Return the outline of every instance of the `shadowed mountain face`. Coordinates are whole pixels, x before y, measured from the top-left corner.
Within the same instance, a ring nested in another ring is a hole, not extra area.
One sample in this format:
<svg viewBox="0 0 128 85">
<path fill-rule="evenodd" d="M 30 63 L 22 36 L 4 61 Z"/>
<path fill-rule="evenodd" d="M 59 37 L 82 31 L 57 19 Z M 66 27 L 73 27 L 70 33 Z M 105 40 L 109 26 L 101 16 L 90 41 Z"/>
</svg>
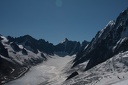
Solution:
<svg viewBox="0 0 128 85">
<path fill-rule="evenodd" d="M 71 55 L 75 54 L 80 50 L 81 44 L 79 42 L 75 41 L 70 41 L 66 38 L 63 42 L 60 43 L 55 46 L 55 52 L 64 52 L 69 55 Z M 86 45 L 87 45 L 87 44 L 86 43 Z"/>
<path fill-rule="evenodd" d="M 73 72 L 66 80 L 68 80 L 78 75 L 79 75 L 77 71 Z"/>
<path fill-rule="evenodd" d="M 121 13 L 120 14 L 115 21 L 111 21 L 107 24 L 105 28 L 98 32 L 95 37 L 94 37 L 90 43 L 86 48 L 87 49 L 84 49 L 79 52 L 74 60 L 74 63 L 72 67 L 76 67 L 75 66 L 88 60 L 89 60 L 89 61 L 85 69 L 86 70 L 87 70 L 102 62 L 103 62 L 110 58 L 116 54 L 120 52 L 127 51 L 128 49 L 128 7 L 126 10 Z"/>
<path fill-rule="evenodd" d="M 22 47 L 17 44 L 14 40 L 15 39 L 10 37 L 11 40 L 12 38 L 12 41 L 10 41 L 5 37 L 1 35 L 0 36 L 0 84 L 7 82 L 13 79 L 16 79 L 22 75 L 33 65 L 35 65 L 42 62 L 42 61 L 46 60 L 46 58 L 42 52 L 41 52 L 37 54 L 38 50 L 37 52 L 35 48 L 34 50 L 34 47 L 30 47 L 33 48 L 29 50 L 29 48 L 28 50 L 26 46 L 26 49 L 23 45 Z M 31 45 L 32 44 L 28 45 L 31 46 Z"/>
<path fill-rule="evenodd" d="M 54 47 L 53 44 L 50 43 L 45 41 L 45 40 L 42 39 L 38 40 L 35 39 L 29 35 L 24 35 L 26 36 L 22 36 L 20 37 L 14 38 L 10 36 L 8 36 L 9 42 L 14 42 L 18 44 L 23 45 L 26 49 L 30 50 L 35 53 L 37 54 L 38 52 L 39 51 L 37 50 L 42 51 L 48 54 L 52 54 L 53 52 Z"/>
<path fill-rule="evenodd" d="M 14 38 L 10 36 L 8 36 L 9 42 L 15 42 L 15 43 L 23 45 L 26 49 L 30 50 L 37 54 L 38 52 L 38 50 L 44 52 L 48 54 L 54 54 L 54 53 L 58 54 L 58 55 L 62 53 L 62 54 L 66 54 L 63 56 L 67 55 L 71 55 L 75 54 L 81 49 L 86 46 L 89 42 L 85 41 L 84 41 L 81 46 L 80 42 L 68 40 L 66 37 L 64 41 L 56 45 L 54 45 L 51 43 L 49 43 L 49 42 L 42 39 L 37 40 L 33 38 L 29 35 L 24 35 L 26 36 L 17 37 L 19 38 Z M 14 43 L 13 44 L 14 46 Z"/>
<path fill-rule="evenodd" d="M 9 57 L 7 50 L 1 42 L 0 43 L 0 55 L 7 57 Z"/>
</svg>

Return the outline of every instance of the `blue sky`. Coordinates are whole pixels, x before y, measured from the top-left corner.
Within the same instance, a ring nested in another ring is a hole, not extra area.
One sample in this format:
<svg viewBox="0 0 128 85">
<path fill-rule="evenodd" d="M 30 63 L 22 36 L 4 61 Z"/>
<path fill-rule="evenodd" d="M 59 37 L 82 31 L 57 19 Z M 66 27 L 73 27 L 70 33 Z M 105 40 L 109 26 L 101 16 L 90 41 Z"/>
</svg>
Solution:
<svg viewBox="0 0 128 85">
<path fill-rule="evenodd" d="M 71 40 L 81 41 L 86 40 L 90 41 L 95 35 L 98 31 L 104 28 L 107 23 L 111 20 L 115 20 L 119 13 L 126 9 L 128 6 L 128 0 L 0 0 L 0 34 L 1 34 L 5 36 L 10 35 L 14 37 L 17 37 L 23 35 L 28 34 L 32 36 L 37 39 L 44 39 L 54 44 L 56 44 L 63 40 L 65 38 L 67 38 Z"/>
</svg>

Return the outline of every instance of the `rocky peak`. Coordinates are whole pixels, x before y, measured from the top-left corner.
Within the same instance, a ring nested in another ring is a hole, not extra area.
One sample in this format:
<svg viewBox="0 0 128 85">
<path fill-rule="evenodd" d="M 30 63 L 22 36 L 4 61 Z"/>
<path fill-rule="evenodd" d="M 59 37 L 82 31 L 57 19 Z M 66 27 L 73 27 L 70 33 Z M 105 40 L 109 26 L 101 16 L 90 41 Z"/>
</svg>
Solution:
<svg viewBox="0 0 128 85">
<path fill-rule="evenodd" d="M 61 40 L 61 43 L 65 43 L 69 41 L 66 37 L 62 42 Z"/>
<path fill-rule="evenodd" d="M 120 14 L 117 18 L 116 21 L 110 21 L 105 27 L 105 28 L 98 32 L 95 37 L 94 37 L 90 43 L 87 48 L 77 54 L 76 59 L 73 61 L 75 62 L 73 66 L 73 67 L 88 60 L 89 60 L 88 65 L 87 63 L 86 70 L 87 70 L 93 67 L 98 64 L 103 62 L 110 58 L 116 54 L 121 51 L 127 51 L 128 49 L 125 48 L 128 48 L 127 44 L 128 42 L 127 38 L 125 37 L 128 37 L 128 9 L 127 9 L 121 13 Z M 113 48 L 117 48 L 115 49 L 113 51 Z M 119 49 L 120 48 L 122 49 Z"/>
</svg>

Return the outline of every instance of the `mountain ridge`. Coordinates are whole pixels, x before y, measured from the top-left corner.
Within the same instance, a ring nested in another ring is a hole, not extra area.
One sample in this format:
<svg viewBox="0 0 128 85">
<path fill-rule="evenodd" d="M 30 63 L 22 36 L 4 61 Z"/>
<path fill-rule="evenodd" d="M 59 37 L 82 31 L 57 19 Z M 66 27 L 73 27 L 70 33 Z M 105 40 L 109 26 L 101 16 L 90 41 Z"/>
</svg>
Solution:
<svg viewBox="0 0 128 85">
<path fill-rule="evenodd" d="M 114 83 L 115 82 L 111 81 L 113 79 L 114 81 L 118 81 L 118 78 L 121 82 L 121 79 L 126 79 L 128 78 L 124 75 L 128 75 L 127 72 L 127 63 L 128 43 L 128 7 L 127 9 L 120 13 L 118 17 L 114 20 L 110 21 L 101 31 L 98 31 L 94 38 L 91 41 L 84 49 L 77 53 L 76 57 L 75 58 L 72 63 L 71 69 L 70 69 L 66 71 L 70 73 L 67 81 L 65 81 L 64 85 L 69 85 L 67 84 L 74 85 L 83 85 L 87 84 L 100 85 L 106 85 Z M 74 72 L 78 72 L 80 74 L 78 75 L 73 75 Z M 77 82 L 72 82 L 72 81 L 76 81 Z M 105 77 L 108 76 L 110 77 Z M 71 77 L 72 76 L 74 77 Z"/>
<path fill-rule="evenodd" d="M 29 35 L 23 35 L 25 36 L 16 37 L 14 38 L 10 36 L 7 36 L 7 37 L 9 40 L 9 42 L 14 42 L 18 44 L 27 45 L 34 43 L 33 44 L 35 45 L 29 47 L 33 47 L 33 49 L 36 48 L 38 48 L 38 50 L 42 51 L 48 54 L 54 54 L 54 52 L 59 52 L 57 51 L 62 52 L 67 52 L 68 55 L 72 55 L 77 53 L 77 52 L 81 47 L 82 46 L 86 46 L 89 42 L 85 40 L 86 41 L 81 42 L 85 44 L 81 44 L 80 42 L 76 41 L 68 40 L 66 37 L 63 41 L 63 42 L 58 43 L 57 45 L 53 45 L 53 44 L 48 42 L 48 41 L 43 40 L 45 39 L 38 39 L 38 40 L 34 38 Z M 37 53 L 37 49 L 35 49 L 35 53 Z"/>
<path fill-rule="evenodd" d="M 48 42 L 43 39 L 40 39 L 38 40 L 34 38 L 29 35 L 19 36 L 21 37 L 16 37 L 14 38 L 10 36 L 6 37 L 0 35 L 0 67 L 1 67 L 0 72 L 0 84 L 11 81 L 11 80 L 16 79 L 23 75 L 24 74 L 34 65 L 36 65 L 44 61 L 47 61 L 50 57 L 51 56 L 56 54 L 56 52 L 60 53 L 62 54 L 57 54 L 61 57 L 63 57 L 67 55 L 72 55 L 76 54 L 81 47 L 80 43 L 76 41 L 72 41 L 68 40 L 64 43 L 60 43 L 57 45 L 53 45 L 53 44 Z M 66 53 L 65 55 L 63 54 Z M 84 45 L 86 45 L 85 43 Z M 87 43 L 88 45 L 88 42 Z"/>
<path fill-rule="evenodd" d="M 117 53 L 121 51 L 121 50 L 117 48 L 118 49 L 115 49 L 119 41 L 120 42 L 123 38 L 128 37 L 127 35 L 128 33 L 127 34 L 128 24 L 128 7 L 126 10 L 121 13 L 120 14 L 117 18 L 116 21 L 111 21 L 107 24 L 105 28 L 98 32 L 94 38 L 92 40 L 86 49 L 81 52 L 78 53 L 75 60 L 74 61 L 74 65 L 71 67 L 74 67 L 79 64 L 88 60 L 89 60 L 89 62 L 85 70 L 87 70 L 93 66 L 105 61 L 113 56 Z M 122 51 L 125 51 L 123 48 Z M 96 59 L 100 59 L 101 60 L 96 60 Z M 126 39 L 125 44 L 127 41 Z M 95 62 L 97 61 L 97 63 L 94 63 Z M 120 45 L 122 44 L 121 42 Z M 90 64 L 92 64 L 93 62 L 93 65 Z M 92 66 L 89 66 L 90 65 Z"/>
<path fill-rule="evenodd" d="M 105 28 L 100 31 L 98 31 L 96 35 L 89 44 L 86 40 L 82 44 L 79 42 L 75 41 L 71 41 L 66 38 L 65 37 L 64 41 L 56 45 L 54 45 L 51 43 L 42 39 L 37 40 L 29 35 L 27 35 L 15 38 L 8 36 L 7 38 L 1 35 L 0 36 L 0 55 L 1 67 L 3 67 L 0 71 L 0 76 L 2 83 L 6 83 L 4 82 L 9 81 L 12 79 L 15 79 L 19 77 L 19 75 L 23 74 L 33 65 L 37 65 L 37 64 L 47 60 L 49 56 L 49 55 L 53 55 L 56 54 L 62 57 L 66 55 L 72 55 L 77 54 L 74 60 L 68 64 L 70 68 L 70 64 L 71 65 L 71 69 L 67 69 L 64 71 L 71 73 L 71 74 L 63 84 L 64 85 L 81 85 L 90 84 L 99 85 L 97 84 L 101 81 L 100 80 L 108 79 L 107 83 L 109 81 L 111 81 L 109 79 L 116 79 L 118 78 L 119 80 L 124 79 L 125 76 L 127 78 L 124 74 L 128 75 L 128 71 L 127 66 L 128 68 L 128 61 L 127 63 L 128 57 L 128 8 L 121 13 L 120 13 L 118 17 L 114 20 L 110 21 L 105 27 Z M 19 71 L 20 73 L 16 72 Z M 3 71 L 6 70 L 6 72 Z"/>
</svg>

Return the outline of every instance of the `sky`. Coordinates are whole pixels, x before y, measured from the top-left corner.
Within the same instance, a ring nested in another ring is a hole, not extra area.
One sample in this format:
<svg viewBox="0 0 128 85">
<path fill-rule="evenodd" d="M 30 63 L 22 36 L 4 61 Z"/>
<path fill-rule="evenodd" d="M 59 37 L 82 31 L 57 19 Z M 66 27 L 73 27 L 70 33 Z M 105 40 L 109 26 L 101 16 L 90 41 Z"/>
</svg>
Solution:
<svg viewBox="0 0 128 85">
<path fill-rule="evenodd" d="M 37 39 L 44 39 L 54 44 L 61 42 L 64 38 L 69 38 L 67 39 L 75 41 L 79 41 L 81 42 L 85 40 L 90 41 L 96 34 L 99 30 L 103 29 L 110 20 L 115 20 L 118 15 L 124 10 L 128 7 L 128 0 L 0 0 L 0 34 L 1 34 L 5 36 L 11 35 L 9 36 L 17 37 L 22 36 L 28 34 Z"/>
</svg>

